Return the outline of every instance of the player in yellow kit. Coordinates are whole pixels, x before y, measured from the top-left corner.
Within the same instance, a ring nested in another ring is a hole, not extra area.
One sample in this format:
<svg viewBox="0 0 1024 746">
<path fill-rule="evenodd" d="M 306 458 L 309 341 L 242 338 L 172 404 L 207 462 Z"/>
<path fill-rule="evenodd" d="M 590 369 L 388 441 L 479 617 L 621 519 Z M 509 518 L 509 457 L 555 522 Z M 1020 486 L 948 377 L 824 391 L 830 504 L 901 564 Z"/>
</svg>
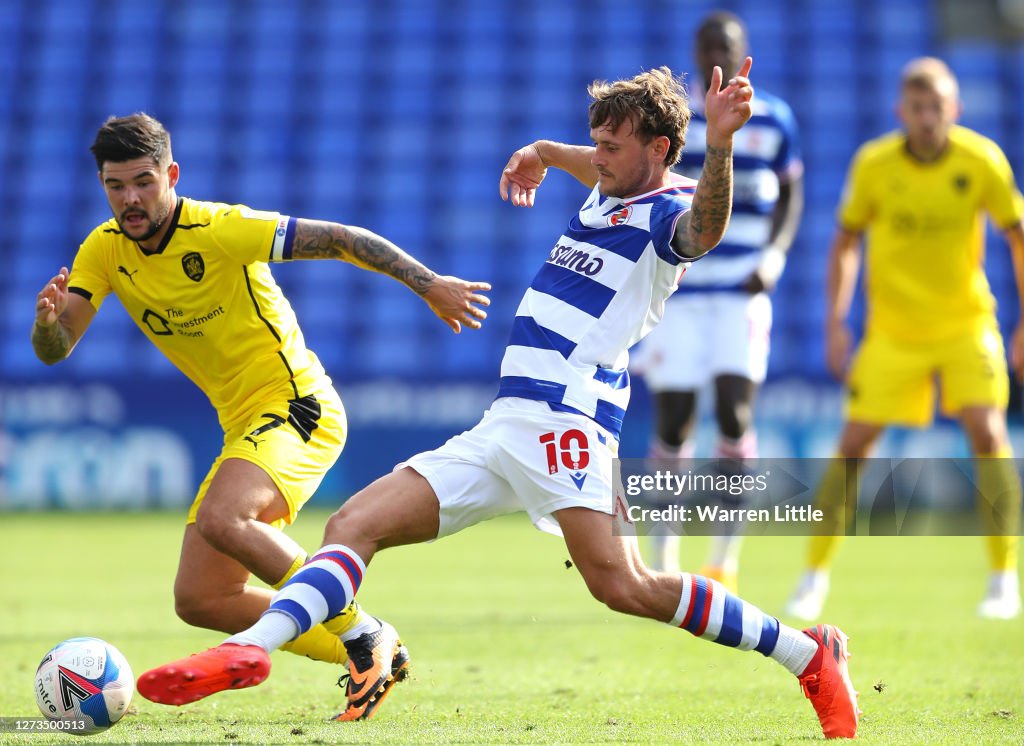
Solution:
<svg viewBox="0 0 1024 746">
<path fill-rule="evenodd" d="M 987 529 L 991 574 L 988 592 L 977 611 L 984 618 L 1012 618 L 1021 612 L 1017 562 L 1021 491 L 1008 438 L 1005 411 L 1009 395 L 1006 357 L 995 315 L 995 303 L 983 270 L 986 213 L 1004 236 L 1011 249 L 1019 293 L 1024 297 L 1024 204 L 1006 157 L 993 141 L 955 124 L 961 109 L 956 78 L 942 60 L 919 57 L 903 70 L 899 111 L 904 129 L 867 142 L 854 157 L 838 214 L 839 227 L 831 248 L 825 343 L 830 369 L 848 385 L 847 420 L 838 446 L 840 458 L 864 458 L 887 425 L 926 426 L 932 421 L 937 381 L 942 412 L 960 419 L 975 458 L 979 504 Z M 828 589 L 828 570 L 844 531 L 842 510 L 833 510 L 833 535 L 814 536 L 810 542 L 807 571 L 786 610 L 795 617 L 818 617 Z M 846 320 L 856 285 L 862 234 L 866 235 L 866 279 L 867 317 L 864 337 L 847 375 L 850 335 Z M 842 461 L 831 464 L 819 488 L 819 504 L 834 505 L 845 497 L 847 473 Z M 1024 326 L 1018 324 L 1011 338 L 1010 360 L 1019 375 L 1024 369 Z M 848 510 L 856 500 L 848 494 Z"/>
<path fill-rule="evenodd" d="M 247 584 L 251 574 L 278 588 L 304 563 L 307 554 L 280 530 L 312 495 L 341 452 L 347 435 L 344 407 L 318 359 L 306 346 L 291 307 L 272 277 L 268 263 L 296 259 L 336 258 L 395 277 L 411 288 L 455 331 L 481 327 L 488 284 L 437 275 L 384 238 L 362 228 L 250 210 L 243 206 L 197 201 L 175 195 L 180 166 L 173 161 L 169 134 L 160 122 L 144 114 L 109 119 L 98 132 L 92 148 L 114 217 L 93 230 L 78 250 L 71 273 L 63 267 L 38 294 L 32 340 L 38 358 L 50 365 L 66 358 L 85 333 L 106 296 L 113 292 L 145 335 L 210 398 L 224 432 L 224 446 L 199 489 L 188 515 L 174 590 L 176 613 L 189 624 L 230 633 L 247 628 L 267 609 L 272 591 Z M 384 694 L 408 664 L 408 654 L 394 630 L 353 606 L 290 643 L 288 649 L 313 658 L 347 664 L 352 682 L 343 719 L 361 719 L 371 699 Z M 343 299 L 329 298 L 333 314 Z"/>
</svg>

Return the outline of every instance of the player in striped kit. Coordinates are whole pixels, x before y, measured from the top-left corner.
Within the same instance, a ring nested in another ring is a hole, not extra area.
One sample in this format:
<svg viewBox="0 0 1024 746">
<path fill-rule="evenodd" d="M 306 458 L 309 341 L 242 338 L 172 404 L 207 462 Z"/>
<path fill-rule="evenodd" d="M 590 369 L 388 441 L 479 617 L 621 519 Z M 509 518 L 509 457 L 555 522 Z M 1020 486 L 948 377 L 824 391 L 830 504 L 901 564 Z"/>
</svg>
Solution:
<svg viewBox="0 0 1024 746">
<path fill-rule="evenodd" d="M 846 636 L 827 624 L 800 633 L 727 592 L 718 582 L 690 574 L 655 572 L 644 565 L 612 475 L 618 435 L 629 397 L 628 348 L 655 325 L 687 262 L 706 253 L 720 241 L 730 216 L 733 134 L 750 118 L 750 58 L 724 88 L 721 69 L 715 71 L 705 103 L 708 120 L 708 159 L 699 184 L 670 172 L 683 146 L 690 112 L 680 83 L 666 67 L 613 83 L 593 83 L 590 122 L 593 148 L 538 141 L 514 153 L 502 175 L 500 192 L 516 206 L 530 206 L 549 166 L 560 167 L 593 189 L 554 246 L 520 304 L 502 365 L 498 397 L 478 425 L 435 450 L 416 455 L 351 498 L 326 524 L 325 544 L 274 598 L 271 609 L 250 629 L 205 652 L 148 671 L 139 678 L 139 692 L 148 698 L 168 703 L 186 689 L 191 697 L 258 683 L 269 673 L 269 651 L 343 608 L 357 592 L 370 559 L 382 548 L 437 539 L 498 515 L 525 510 L 538 527 L 561 534 L 592 595 L 614 610 L 665 622 L 721 644 L 770 656 L 798 676 L 828 736 L 854 736 L 859 712 L 846 665 Z"/>
<path fill-rule="evenodd" d="M 786 103 L 760 89 L 752 103 L 752 118 L 734 140 L 734 181 L 733 212 L 728 229 L 714 254 L 692 269 L 666 307 L 664 320 L 644 341 L 634 357 L 633 370 L 643 376 L 652 396 L 656 422 L 648 454 L 655 459 L 693 459 L 698 390 L 713 381 L 719 436 L 713 456 L 733 462 L 757 458 L 757 437 L 752 425 L 754 398 L 766 375 L 772 317 L 770 294 L 781 274 L 803 210 L 803 168 L 795 119 Z M 732 13 L 716 11 L 704 19 L 697 30 L 695 55 L 705 86 L 709 85 L 714 65 L 720 65 L 726 77 L 736 73 L 747 53 L 747 34 L 741 19 Z M 741 535 L 738 525 L 723 526 L 723 535 L 714 537 L 702 573 L 722 582 L 735 592 Z M 697 179 L 703 167 L 706 119 L 699 101 L 695 101 L 686 147 L 676 171 Z M 666 571 L 679 569 L 680 537 L 670 533 L 650 536 L 652 566 Z"/>
</svg>

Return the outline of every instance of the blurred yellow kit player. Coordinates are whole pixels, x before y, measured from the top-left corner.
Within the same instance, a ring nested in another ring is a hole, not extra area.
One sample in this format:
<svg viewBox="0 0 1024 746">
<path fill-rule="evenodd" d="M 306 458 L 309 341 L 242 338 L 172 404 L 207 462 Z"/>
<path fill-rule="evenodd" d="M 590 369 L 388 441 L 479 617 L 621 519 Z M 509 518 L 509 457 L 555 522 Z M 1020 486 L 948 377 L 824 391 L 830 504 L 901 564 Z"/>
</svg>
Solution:
<svg viewBox="0 0 1024 746">
<path fill-rule="evenodd" d="M 983 269 L 986 213 L 1011 247 L 1019 293 L 1024 287 L 1024 204 L 1006 157 L 994 142 L 955 123 L 961 111 L 956 78 L 944 63 L 931 57 L 912 60 L 903 71 L 899 112 L 904 128 L 866 143 L 853 158 L 838 215 L 839 227 L 831 248 L 825 347 L 830 369 L 848 385 L 847 415 L 837 454 L 842 458 L 865 458 L 887 425 L 924 427 L 932 423 L 937 382 L 942 413 L 960 419 L 975 457 L 979 504 L 989 532 L 990 586 L 978 613 L 984 617 L 1009 618 L 1021 613 L 1017 558 L 1021 489 L 1008 439 L 1005 412 L 1009 394 L 1006 358 L 995 315 L 995 303 Z M 845 528 L 841 508 L 825 512 L 835 518 L 832 535 L 811 538 L 807 571 L 786 610 L 795 617 L 817 618 L 828 590 L 828 570 Z M 851 336 L 846 321 L 856 284 L 862 235 L 866 235 L 866 333 L 847 374 Z M 818 493 L 819 505 L 837 507 L 845 498 L 848 517 L 856 503 L 853 488 L 848 495 L 845 463 L 838 459 L 827 471 Z M 1018 323 L 1011 341 L 1011 361 L 1019 373 L 1024 363 L 1024 332 Z"/>
</svg>

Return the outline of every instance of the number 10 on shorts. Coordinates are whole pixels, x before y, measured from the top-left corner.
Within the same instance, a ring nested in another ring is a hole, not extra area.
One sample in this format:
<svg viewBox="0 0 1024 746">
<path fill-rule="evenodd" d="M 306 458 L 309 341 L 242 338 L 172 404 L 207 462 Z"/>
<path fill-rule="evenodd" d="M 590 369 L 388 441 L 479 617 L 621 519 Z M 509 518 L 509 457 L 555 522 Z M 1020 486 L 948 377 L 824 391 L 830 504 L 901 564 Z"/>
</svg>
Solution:
<svg viewBox="0 0 1024 746">
<path fill-rule="evenodd" d="M 553 432 L 548 432 L 539 436 L 539 442 L 545 446 L 549 475 L 557 474 L 559 459 L 564 467 L 577 472 L 586 469 L 590 459 L 588 438 L 585 433 L 577 429 L 572 429 L 564 432 L 559 436 Z"/>
</svg>

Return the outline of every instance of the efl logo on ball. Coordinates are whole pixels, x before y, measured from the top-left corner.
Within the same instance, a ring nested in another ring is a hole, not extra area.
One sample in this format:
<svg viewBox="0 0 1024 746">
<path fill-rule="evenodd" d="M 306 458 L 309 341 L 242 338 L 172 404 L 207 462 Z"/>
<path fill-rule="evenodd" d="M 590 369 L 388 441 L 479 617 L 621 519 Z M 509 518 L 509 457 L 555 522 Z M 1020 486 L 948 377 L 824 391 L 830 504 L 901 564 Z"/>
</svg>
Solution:
<svg viewBox="0 0 1024 746">
<path fill-rule="evenodd" d="M 134 692 L 134 678 L 128 662 L 115 647 L 97 638 L 82 637 L 65 640 L 48 652 L 38 667 L 35 677 L 35 694 L 38 707 L 44 716 L 51 720 L 81 721 L 81 727 L 69 732 L 82 734 L 97 733 L 110 727 L 125 714 Z"/>
</svg>

